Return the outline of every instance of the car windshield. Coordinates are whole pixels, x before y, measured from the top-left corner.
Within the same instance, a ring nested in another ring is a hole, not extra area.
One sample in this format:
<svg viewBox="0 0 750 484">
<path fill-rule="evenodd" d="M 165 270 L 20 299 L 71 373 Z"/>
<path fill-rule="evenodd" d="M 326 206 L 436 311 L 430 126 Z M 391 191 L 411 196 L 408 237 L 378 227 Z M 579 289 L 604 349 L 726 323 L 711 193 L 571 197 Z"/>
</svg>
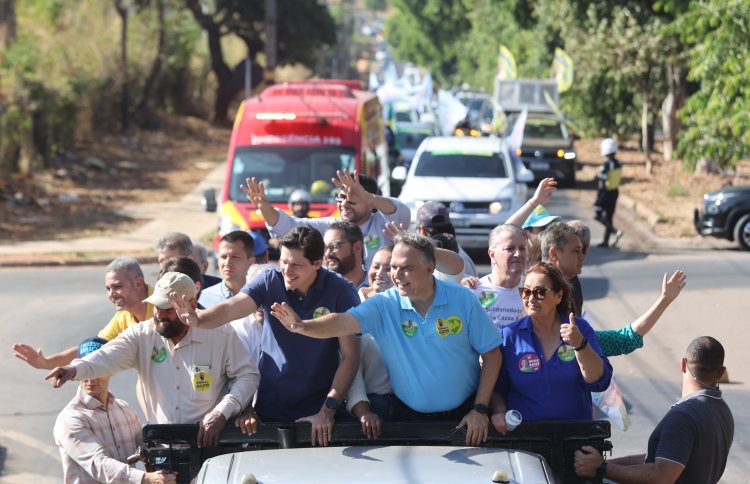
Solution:
<svg viewBox="0 0 750 484">
<path fill-rule="evenodd" d="M 526 121 L 524 128 L 524 137 L 540 139 L 568 139 L 568 133 L 565 123 L 553 118 L 539 118 L 529 117 Z M 511 134 L 518 116 L 513 116 L 508 119 L 507 130 L 507 135 Z"/>
<path fill-rule="evenodd" d="M 429 136 L 429 133 L 409 132 L 399 132 L 397 136 L 400 148 L 414 149 L 418 148 L 422 141 Z"/>
<path fill-rule="evenodd" d="M 337 190 L 330 180 L 336 177 L 336 170 L 346 170 L 353 171 L 355 167 L 355 149 L 350 147 L 318 146 L 257 146 L 238 148 L 234 158 L 229 198 L 234 201 L 247 201 L 247 197 L 239 187 L 246 182 L 246 178 L 255 177 L 264 183 L 266 194 L 271 202 L 287 202 L 290 195 L 295 189 L 303 189 L 309 192 L 314 202 L 328 202 Z"/>
<path fill-rule="evenodd" d="M 422 153 L 413 176 L 481 178 L 504 178 L 508 177 L 504 155 L 500 153 L 488 152 L 433 151 Z"/>
</svg>

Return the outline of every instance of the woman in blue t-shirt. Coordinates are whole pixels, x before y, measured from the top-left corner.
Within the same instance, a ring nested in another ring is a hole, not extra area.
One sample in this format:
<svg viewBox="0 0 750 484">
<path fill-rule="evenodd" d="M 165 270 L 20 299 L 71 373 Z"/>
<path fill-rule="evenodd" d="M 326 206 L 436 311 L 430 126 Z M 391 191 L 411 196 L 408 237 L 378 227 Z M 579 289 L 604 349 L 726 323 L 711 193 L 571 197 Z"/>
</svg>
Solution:
<svg viewBox="0 0 750 484">
<path fill-rule="evenodd" d="M 492 423 L 499 432 L 506 433 L 505 413 L 509 408 L 521 412 L 524 421 L 555 420 L 590 420 L 592 416 L 591 391 L 602 391 L 608 387 L 612 374 L 612 367 L 602 352 L 593 330 L 586 321 L 570 313 L 570 286 L 559 269 L 543 261 L 528 269 L 523 287 L 519 288 L 527 316 L 501 329 L 503 362 L 492 403 Z"/>
</svg>

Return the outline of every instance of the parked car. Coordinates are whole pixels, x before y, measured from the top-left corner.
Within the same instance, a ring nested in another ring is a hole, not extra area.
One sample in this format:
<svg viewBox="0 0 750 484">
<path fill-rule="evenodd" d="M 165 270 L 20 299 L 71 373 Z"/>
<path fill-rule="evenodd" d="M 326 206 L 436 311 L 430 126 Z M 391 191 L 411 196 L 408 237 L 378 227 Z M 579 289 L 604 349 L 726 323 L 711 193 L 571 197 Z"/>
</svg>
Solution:
<svg viewBox="0 0 750 484">
<path fill-rule="evenodd" d="M 508 149 L 504 140 L 494 137 L 429 137 L 422 142 L 408 171 L 400 167 L 393 170 L 393 178 L 404 177 L 405 181 L 399 198 L 412 209 L 412 223 L 416 225 L 416 214 L 419 207 L 427 201 L 440 201 L 448 207 L 459 243 L 465 248 L 487 249 L 488 233 L 496 226 L 505 222 L 527 199 L 527 182 L 532 181 L 533 176 Z"/>
<path fill-rule="evenodd" d="M 703 198 L 703 210 L 696 208 L 694 212 L 694 225 L 700 235 L 722 238 L 737 242 L 740 248 L 744 250 L 750 250 L 750 186 L 742 186 L 738 187 L 727 187 L 705 194 Z"/>
<path fill-rule="evenodd" d="M 555 177 L 562 185 L 571 187 L 575 186 L 577 156 L 573 146 L 574 136 L 570 134 L 563 119 L 555 113 L 533 113 L 529 112 L 527 117 L 524 130 L 522 145 L 516 153 L 521 159 L 524 165 L 534 173 L 534 177 L 537 181 L 547 177 Z M 506 135 L 510 135 L 518 115 L 514 114 L 508 118 Z"/>
</svg>

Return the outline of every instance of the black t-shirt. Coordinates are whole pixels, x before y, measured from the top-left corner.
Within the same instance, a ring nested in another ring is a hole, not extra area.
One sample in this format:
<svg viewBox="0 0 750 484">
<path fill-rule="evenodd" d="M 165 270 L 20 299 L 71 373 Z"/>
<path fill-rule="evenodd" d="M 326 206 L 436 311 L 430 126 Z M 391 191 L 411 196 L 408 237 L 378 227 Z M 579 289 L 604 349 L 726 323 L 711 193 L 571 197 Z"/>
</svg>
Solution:
<svg viewBox="0 0 750 484">
<path fill-rule="evenodd" d="M 676 482 L 684 484 L 688 483 L 705 484 L 718 482 L 725 469 L 727 458 L 733 439 L 734 423 L 731 411 L 722 398 L 720 390 L 701 390 L 687 396 L 676 403 L 655 428 L 649 439 L 646 463 L 654 463 L 656 458 L 669 460 L 684 465 L 684 470 Z"/>
</svg>

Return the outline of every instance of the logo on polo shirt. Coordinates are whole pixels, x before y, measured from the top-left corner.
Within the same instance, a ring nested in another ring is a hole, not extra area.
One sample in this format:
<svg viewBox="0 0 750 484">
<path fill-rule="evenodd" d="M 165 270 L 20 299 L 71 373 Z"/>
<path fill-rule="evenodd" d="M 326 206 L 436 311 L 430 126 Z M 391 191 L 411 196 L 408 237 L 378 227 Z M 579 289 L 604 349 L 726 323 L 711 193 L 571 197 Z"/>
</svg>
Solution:
<svg viewBox="0 0 750 484">
<path fill-rule="evenodd" d="M 541 366 L 541 362 L 537 354 L 531 353 L 529 354 L 524 354 L 519 360 L 518 366 L 520 371 L 524 373 L 531 373 L 538 372 Z"/>
<path fill-rule="evenodd" d="M 375 234 L 369 234 L 364 237 L 364 243 L 365 247 L 369 250 L 377 249 L 381 244 L 381 240 L 379 236 Z"/>
<path fill-rule="evenodd" d="M 314 310 L 312 315 L 312 319 L 316 319 L 329 314 L 332 312 L 327 308 L 325 307 L 319 307 Z"/>
<path fill-rule="evenodd" d="M 568 362 L 572 361 L 575 357 L 575 352 L 573 347 L 567 344 L 563 344 L 558 348 L 557 352 L 559 359 L 563 361 Z"/>
<path fill-rule="evenodd" d="M 417 336 L 416 335 L 418 331 L 419 327 L 413 320 L 408 320 L 401 323 L 402 332 L 409 337 Z"/>
<path fill-rule="evenodd" d="M 436 329 L 438 334 L 442 337 L 446 337 L 451 334 L 459 334 L 462 329 L 462 320 L 456 316 L 452 316 L 448 318 L 438 318 L 436 322 Z"/>
<path fill-rule="evenodd" d="M 151 357 L 151 361 L 156 362 L 154 363 L 159 363 L 163 362 L 166 358 L 167 354 L 166 348 L 162 347 L 163 348 L 157 349 L 155 346 L 152 351 Z"/>
<path fill-rule="evenodd" d="M 485 308 L 486 308 L 494 303 L 496 299 L 496 295 L 492 292 L 486 291 L 482 291 L 482 292 L 479 299 L 480 304 Z"/>
</svg>

